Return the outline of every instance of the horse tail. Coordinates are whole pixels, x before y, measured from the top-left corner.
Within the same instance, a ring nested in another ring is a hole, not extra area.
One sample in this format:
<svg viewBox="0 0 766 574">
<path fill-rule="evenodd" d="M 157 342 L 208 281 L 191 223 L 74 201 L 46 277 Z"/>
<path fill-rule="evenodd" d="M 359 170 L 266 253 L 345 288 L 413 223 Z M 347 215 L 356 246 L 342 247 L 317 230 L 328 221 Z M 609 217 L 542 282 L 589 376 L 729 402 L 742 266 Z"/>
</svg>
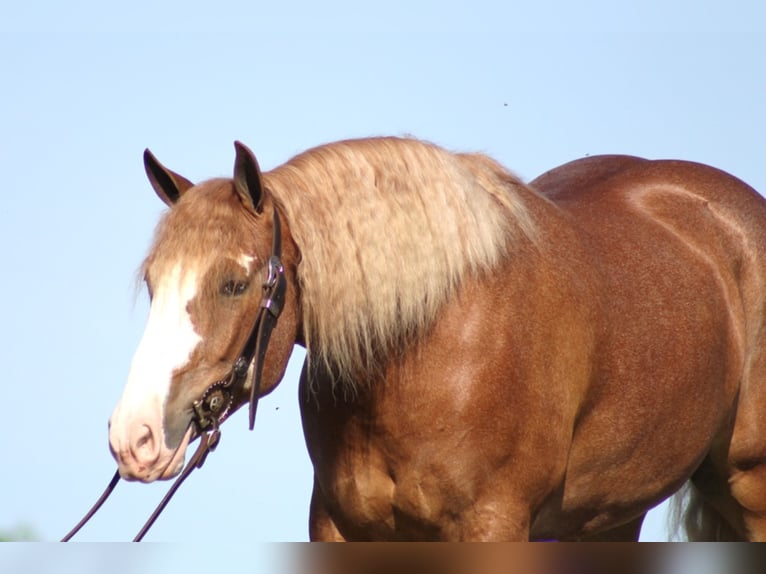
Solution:
<svg viewBox="0 0 766 574">
<path fill-rule="evenodd" d="M 742 541 L 746 540 L 702 494 L 692 481 L 687 481 L 675 495 L 670 499 L 669 518 L 669 527 L 671 540 L 686 540 L 692 542 L 711 541 Z"/>
</svg>

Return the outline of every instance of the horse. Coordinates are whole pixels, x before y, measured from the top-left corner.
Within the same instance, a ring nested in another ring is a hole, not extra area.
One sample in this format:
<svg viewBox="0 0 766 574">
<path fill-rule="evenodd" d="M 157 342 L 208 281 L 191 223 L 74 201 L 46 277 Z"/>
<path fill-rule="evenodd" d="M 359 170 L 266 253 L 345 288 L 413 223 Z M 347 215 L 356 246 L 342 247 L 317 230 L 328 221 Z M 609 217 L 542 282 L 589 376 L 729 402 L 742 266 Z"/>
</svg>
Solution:
<svg viewBox="0 0 766 574">
<path fill-rule="evenodd" d="M 146 149 L 144 163 L 152 188 L 167 205 L 142 268 L 151 303 L 146 329 L 133 358 L 124 391 L 109 421 L 109 444 L 123 478 L 148 482 L 179 474 L 188 445 L 200 435 L 199 402 L 239 372 L 241 382 L 207 414 L 208 422 L 217 426 L 252 396 L 264 397 L 280 382 L 295 344 L 307 348 L 299 384 L 302 424 L 314 472 L 308 531 L 311 540 L 636 540 L 645 512 L 690 483 L 688 527 L 692 539 L 766 540 L 766 369 L 764 312 L 766 285 L 766 203 L 751 187 L 727 173 L 696 163 L 614 155 L 588 157 L 557 167 L 526 184 L 486 154 L 457 153 L 413 138 L 382 137 L 329 143 L 302 153 L 271 171 L 262 172 L 250 148 L 236 141 L 233 177 L 194 183 L 165 167 Z M 255 376 L 253 354 L 240 357 L 262 303 L 260 279 L 271 273 L 272 246 L 279 242 L 285 291 L 279 305 L 281 313 Z"/>
</svg>

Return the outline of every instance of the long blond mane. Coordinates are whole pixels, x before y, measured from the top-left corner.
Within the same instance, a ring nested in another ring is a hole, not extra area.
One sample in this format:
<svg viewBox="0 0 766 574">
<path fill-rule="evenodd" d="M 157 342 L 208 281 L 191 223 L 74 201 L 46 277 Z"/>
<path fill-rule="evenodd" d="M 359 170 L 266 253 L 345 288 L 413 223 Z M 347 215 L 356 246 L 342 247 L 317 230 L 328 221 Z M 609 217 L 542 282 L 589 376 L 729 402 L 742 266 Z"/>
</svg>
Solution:
<svg viewBox="0 0 766 574">
<path fill-rule="evenodd" d="M 481 155 L 453 154 L 431 144 L 409 139 L 383 138 L 332 143 L 306 152 L 264 175 L 266 186 L 285 215 L 291 232 L 302 256 L 298 268 L 304 334 L 310 360 L 320 360 L 337 375 L 355 378 L 375 367 L 386 355 L 429 328 L 441 307 L 467 275 L 489 271 L 505 256 L 519 235 L 533 236 L 534 227 L 517 190 L 523 184 L 493 160 Z"/>
</svg>

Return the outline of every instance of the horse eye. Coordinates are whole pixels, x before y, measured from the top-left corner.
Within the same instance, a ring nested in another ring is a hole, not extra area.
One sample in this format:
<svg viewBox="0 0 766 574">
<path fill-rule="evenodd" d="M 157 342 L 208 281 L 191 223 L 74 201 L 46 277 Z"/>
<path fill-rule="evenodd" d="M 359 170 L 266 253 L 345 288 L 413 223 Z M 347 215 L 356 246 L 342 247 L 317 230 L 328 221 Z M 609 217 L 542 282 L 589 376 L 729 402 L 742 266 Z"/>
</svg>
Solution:
<svg viewBox="0 0 766 574">
<path fill-rule="evenodd" d="M 225 296 L 237 296 L 243 294 L 247 289 L 250 283 L 243 281 L 227 280 L 221 287 L 221 294 Z"/>
</svg>

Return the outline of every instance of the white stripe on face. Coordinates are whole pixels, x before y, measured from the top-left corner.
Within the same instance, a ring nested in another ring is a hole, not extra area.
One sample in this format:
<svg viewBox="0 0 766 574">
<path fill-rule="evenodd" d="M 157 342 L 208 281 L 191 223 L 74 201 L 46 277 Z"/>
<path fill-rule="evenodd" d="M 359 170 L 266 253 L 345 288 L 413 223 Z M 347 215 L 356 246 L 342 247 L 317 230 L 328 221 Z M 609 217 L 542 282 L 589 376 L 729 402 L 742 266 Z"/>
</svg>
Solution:
<svg viewBox="0 0 766 574">
<path fill-rule="evenodd" d="M 116 453 L 124 453 L 134 447 L 131 437 L 135 437 L 136 429 L 144 425 L 151 429 L 159 443 L 158 447 L 162 452 L 166 449 L 162 425 L 165 402 L 168 396 L 174 371 L 188 362 L 191 354 L 202 339 L 194 329 L 187 307 L 197 292 L 197 273 L 177 266 L 155 286 L 146 329 L 132 361 L 127 383 L 122 396 L 110 420 L 110 441 Z"/>
<path fill-rule="evenodd" d="M 125 391 L 125 395 L 135 389 L 136 398 L 156 395 L 163 403 L 168 396 L 173 372 L 188 362 L 191 353 L 202 339 L 195 331 L 187 307 L 197 293 L 197 274 L 191 271 L 183 271 L 178 264 L 161 283 L 155 287 L 145 332 L 134 356 Z"/>
</svg>

